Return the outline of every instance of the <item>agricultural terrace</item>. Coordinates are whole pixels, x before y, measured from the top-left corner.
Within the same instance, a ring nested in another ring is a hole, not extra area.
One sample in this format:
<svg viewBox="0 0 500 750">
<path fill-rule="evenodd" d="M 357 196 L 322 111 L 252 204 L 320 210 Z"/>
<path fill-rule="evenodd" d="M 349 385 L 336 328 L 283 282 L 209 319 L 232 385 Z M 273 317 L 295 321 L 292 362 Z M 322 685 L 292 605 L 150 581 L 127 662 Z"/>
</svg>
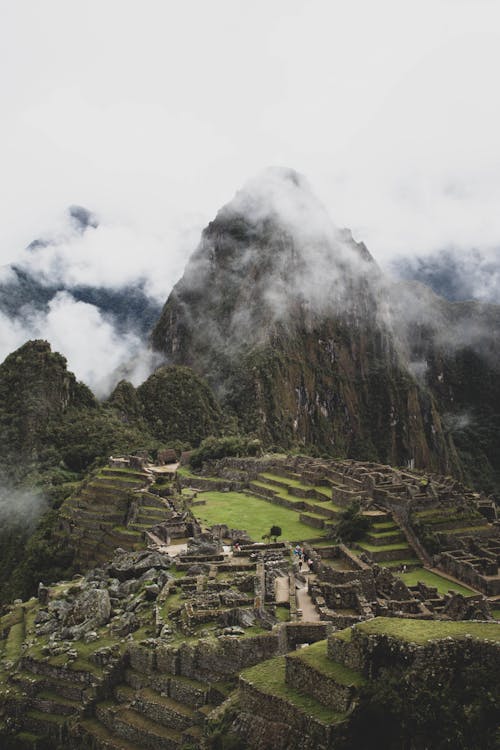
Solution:
<svg viewBox="0 0 500 750">
<path fill-rule="evenodd" d="M 490 622 L 452 621 L 421 620 L 378 617 L 356 625 L 356 629 L 368 634 L 383 634 L 403 640 L 420 644 L 424 644 L 430 641 L 445 638 L 460 638 L 468 636 L 477 639 L 484 639 L 500 642 L 500 623 Z"/>
</svg>

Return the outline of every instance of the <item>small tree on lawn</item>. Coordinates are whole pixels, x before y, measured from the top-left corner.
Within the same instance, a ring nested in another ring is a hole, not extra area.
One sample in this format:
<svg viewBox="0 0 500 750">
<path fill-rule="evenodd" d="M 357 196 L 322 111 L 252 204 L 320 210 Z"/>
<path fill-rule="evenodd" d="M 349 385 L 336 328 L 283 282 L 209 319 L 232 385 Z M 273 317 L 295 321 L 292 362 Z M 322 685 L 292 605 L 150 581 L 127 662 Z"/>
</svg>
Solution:
<svg viewBox="0 0 500 750">
<path fill-rule="evenodd" d="M 282 535 L 282 531 L 281 527 L 274 525 L 273 525 L 270 530 L 269 535 L 271 537 L 273 537 L 275 542 L 276 542 L 278 537 Z"/>
</svg>

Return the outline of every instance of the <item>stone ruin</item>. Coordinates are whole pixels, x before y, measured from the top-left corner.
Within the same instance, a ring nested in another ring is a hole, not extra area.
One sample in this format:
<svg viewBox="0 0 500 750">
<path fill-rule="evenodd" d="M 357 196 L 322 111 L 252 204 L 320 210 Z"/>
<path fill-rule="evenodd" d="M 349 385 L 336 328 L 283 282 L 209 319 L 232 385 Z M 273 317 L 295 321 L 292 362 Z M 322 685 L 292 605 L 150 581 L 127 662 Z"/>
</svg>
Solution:
<svg viewBox="0 0 500 750">
<path fill-rule="evenodd" d="M 444 550 L 435 562 L 456 577 L 494 598 L 498 556 L 495 527 L 482 512 L 480 522 L 471 510 L 476 500 L 449 478 L 424 478 L 418 473 L 347 461 L 330 462 L 298 457 L 282 460 L 227 459 L 211 469 L 218 477 L 178 480 L 191 486 L 243 489 L 276 504 L 289 504 L 312 529 L 333 530 L 340 511 L 358 498 L 372 523 L 366 539 L 351 549 L 333 541 L 306 544 L 306 556 L 312 563 L 300 569 L 289 543 L 253 544 L 246 533 L 221 524 L 203 531 L 185 503 L 202 501 L 203 494 L 180 495 L 170 485 L 160 486 L 143 470 L 114 466 L 100 471 L 63 508 L 61 533 L 72 539 L 82 566 L 98 565 L 70 582 L 40 587 L 38 599 L 16 604 L 1 620 L 0 741 L 9 750 L 29 738 L 31 750 L 48 741 L 49 747 L 76 750 L 203 747 L 209 724 L 218 720 L 239 683 L 240 710 L 231 729 L 255 750 L 315 750 L 330 747 L 338 729 L 355 705 L 360 681 L 371 678 L 378 666 L 373 656 L 388 640 L 357 630 L 381 616 L 400 623 L 419 621 L 433 627 L 440 622 L 492 619 L 485 596 L 444 594 L 422 583 L 409 587 L 393 572 L 428 562 L 413 524 L 419 513 L 448 513 L 451 507 L 463 507 L 474 528 L 489 527 L 487 536 L 454 534 L 460 547 Z M 439 645 L 409 649 L 391 640 L 393 651 L 411 659 L 444 661 L 456 647 Z M 468 644 L 478 659 L 499 659 L 494 647 Z M 252 670 L 269 660 L 272 679 Z M 309 709 L 305 712 L 296 693 L 307 695 Z M 325 708 L 342 719 L 322 720 Z M 276 675 L 281 679 L 275 693 L 270 689 Z M 480 576 L 491 588 L 481 590 Z M 272 469 L 275 479 L 261 477 Z M 241 549 L 228 549 L 236 539 Z"/>
</svg>

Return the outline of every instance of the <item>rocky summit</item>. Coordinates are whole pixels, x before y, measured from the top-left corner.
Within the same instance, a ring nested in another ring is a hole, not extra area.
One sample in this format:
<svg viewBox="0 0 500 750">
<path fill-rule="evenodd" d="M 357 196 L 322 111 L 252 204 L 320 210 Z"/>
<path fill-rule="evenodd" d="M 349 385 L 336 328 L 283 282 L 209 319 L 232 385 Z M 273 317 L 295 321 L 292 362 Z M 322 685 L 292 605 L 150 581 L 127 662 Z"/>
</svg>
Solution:
<svg viewBox="0 0 500 750">
<path fill-rule="evenodd" d="M 377 459 L 391 463 L 420 466 L 471 478 L 479 459 L 483 468 L 482 479 L 492 489 L 498 485 L 500 467 L 494 445 L 499 433 L 499 363 L 494 342 L 500 331 L 500 311 L 492 305 L 449 303 L 418 284 L 396 284 L 383 276 L 364 244 L 355 242 L 349 232 L 335 227 L 303 177 L 290 170 L 272 169 L 246 185 L 206 228 L 182 278 L 171 293 L 152 335 L 152 345 L 174 363 L 187 365 L 206 378 L 227 409 L 237 417 L 242 430 L 254 432 L 270 444 L 286 447 L 299 446 L 330 454 Z M 490 428 L 481 429 L 485 417 Z M 488 416 L 486 402 L 494 407 Z"/>
</svg>

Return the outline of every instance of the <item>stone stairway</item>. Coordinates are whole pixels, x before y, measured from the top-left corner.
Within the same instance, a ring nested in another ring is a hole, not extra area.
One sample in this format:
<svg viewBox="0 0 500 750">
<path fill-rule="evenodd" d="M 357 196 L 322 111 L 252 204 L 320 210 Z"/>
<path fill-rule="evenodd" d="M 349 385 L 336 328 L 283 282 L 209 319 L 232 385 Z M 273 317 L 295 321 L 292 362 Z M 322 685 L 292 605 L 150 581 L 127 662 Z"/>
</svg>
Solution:
<svg viewBox="0 0 500 750">
<path fill-rule="evenodd" d="M 361 540 L 354 545 L 374 562 L 392 567 L 401 567 L 405 565 L 409 567 L 420 565 L 420 561 L 413 546 L 402 528 L 389 512 L 382 511 L 372 515 L 365 514 L 371 519 L 371 525 L 369 530 Z"/>
</svg>

